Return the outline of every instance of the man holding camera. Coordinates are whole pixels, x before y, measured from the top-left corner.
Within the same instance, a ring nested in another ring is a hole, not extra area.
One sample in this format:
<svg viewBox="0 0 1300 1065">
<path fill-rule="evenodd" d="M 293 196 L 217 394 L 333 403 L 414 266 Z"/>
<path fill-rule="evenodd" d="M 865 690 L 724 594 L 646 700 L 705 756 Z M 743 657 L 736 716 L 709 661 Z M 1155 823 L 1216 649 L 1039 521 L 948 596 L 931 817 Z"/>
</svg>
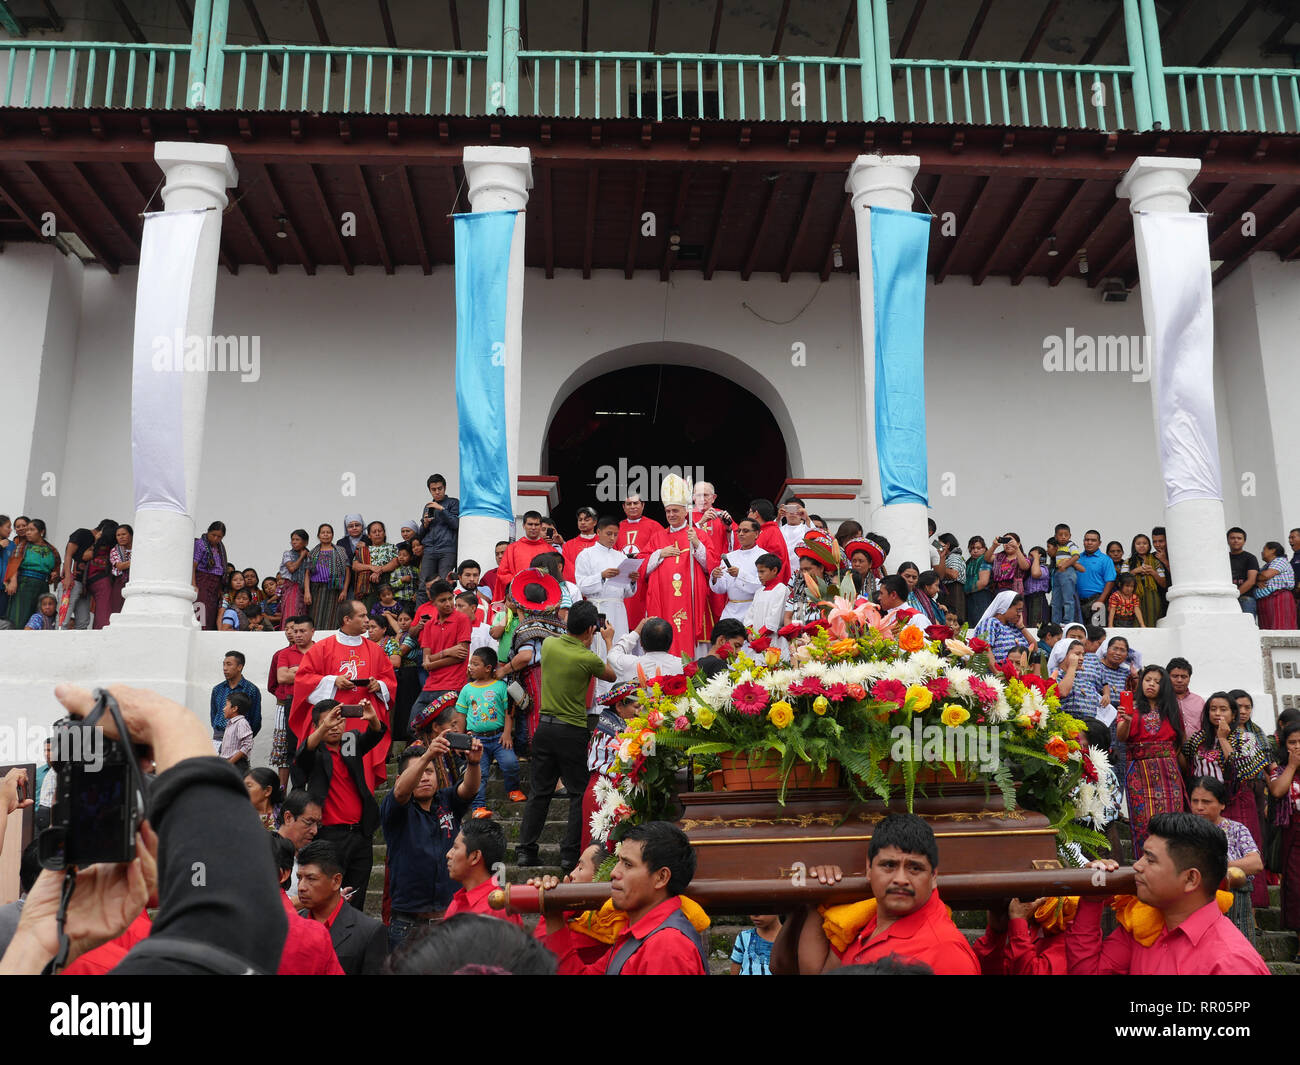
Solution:
<svg viewBox="0 0 1300 1065">
<path fill-rule="evenodd" d="M 333 843 L 343 867 L 343 887 L 350 890 L 349 900 L 356 909 L 363 909 L 373 859 L 372 838 L 380 818 L 366 766 L 366 755 L 387 738 L 387 728 L 368 699 L 354 706 L 345 706 L 333 699 L 323 699 L 312 708 L 312 730 L 297 751 L 291 775 L 295 787 L 302 787 L 322 809 L 322 821 L 316 839 Z M 348 731 L 347 720 L 358 709 L 366 727 L 364 732 Z"/>
<path fill-rule="evenodd" d="M 395 698 L 397 685 L 394 668 L 379 644 L 365 638 L 369 616 L 363 602 L 351 599 L 340 606 L 339 633 L 310 646 L 302 658 L 293 682 L 293 703 L 287 727 L 295 737 L 306 736 L 313 726 L 312 707 L 323 700 L 332 700 L 350 709 L 343 712 L 347 728 L 365 728 L 361 723 L 362 713 L 356 709 L 363 701 L 373 704 L 384 731 L 365 763 L 367 785 L 370 790 L 387 777 L 385 765 L 390 741 L 387 729 L 389 712 Z"/>
</svg>

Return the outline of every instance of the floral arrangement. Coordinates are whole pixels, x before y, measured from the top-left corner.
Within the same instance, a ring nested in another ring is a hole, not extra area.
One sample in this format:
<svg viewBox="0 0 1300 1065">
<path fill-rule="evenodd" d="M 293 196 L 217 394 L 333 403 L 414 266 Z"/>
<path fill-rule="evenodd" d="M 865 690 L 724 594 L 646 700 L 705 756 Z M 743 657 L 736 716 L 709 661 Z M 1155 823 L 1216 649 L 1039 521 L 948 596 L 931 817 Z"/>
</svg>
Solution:
<svg viewBox="0 0 1300 1065">
<path fill-rule="evenodd" d="M 922 630 L 905 624 L 914 612 L 901 608 L 883 615 L 873 604 L 824 603 L 825 616 L 805 625 L 789 625 L 774 635 L 760 634 L 710 680 L 689 662 L 681 675 L 643 679 L 636 696 L 640 712 L 626 723 L 609 783 L 598 785 L 592 828 L 596 839 L 618 839 L 633 823 L 675 815 L 676 778 L 683 765 L 723 755 L 744 756 L 750 764 L 774 765 L 781 781 L 778 798 L 783 803 L 791 773 L 801 763 L 821 774 L 839 764 L 843 782 L 858 799 L 892 799 L 900 785 L 910 811 L 917 790 L 942 767 L 953 779 L 998 787 L 1009 810 L 1021 805 L 1047 815 L 1063 845 L 1073 843 L 1094 853 L 1106 843 L 1099 831 L 1114 806 L 1114 777 L 1103 752 L 1091 751 L 1078 740 L 1084 724 L 1061 712 L 1054 683 L 1008 665 L 995 668 L 982 639 L 963 640 L 941 625 Z"/>
</svg>

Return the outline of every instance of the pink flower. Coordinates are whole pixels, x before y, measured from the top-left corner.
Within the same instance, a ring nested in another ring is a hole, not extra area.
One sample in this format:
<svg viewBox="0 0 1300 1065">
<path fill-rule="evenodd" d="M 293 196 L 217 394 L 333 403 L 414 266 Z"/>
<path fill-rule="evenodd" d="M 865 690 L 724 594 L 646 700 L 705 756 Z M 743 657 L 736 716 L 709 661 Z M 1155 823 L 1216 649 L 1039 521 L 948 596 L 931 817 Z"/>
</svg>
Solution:
<svg viewBox="0 0 1300 1065">
<path fill-rule="evenodd" d="M 793 696 L 811 696 L 815 697 L 824 694 L 824 689 L 820 680 L 815 677 L 810 677 L 789 686 L 788 693 Z"/>
<path fill-rule="evenodd" d="M 651 710 L 647 715 L 647 724 L 653 729 L 658 729 L 662 724 L 664 720 L 664 715 L 660 712 L 656 710 Z"/>
<path fill-rule="evenodd" d="M 938 677 L 927 682 L 925 686 L 929 690 L 936 700 L 946 698 L 949 692 L 950 682 L 947 678 L 942 677 Z"/>
<path fill-rule="evenodd" d="M 676 718 L 673 723 L 673 728 L 677 731 L 687 731 L 690 727 L 690 721 L 683 715 Z"/>
<path fill-rule="evenodd" d="M 997 690 L 975 676 L 970 679 L 970 684 L 972 692 L 981 703 L 987 706 L 996 703 L 997 699 Z"/>
<path fill-rule="evenodd" d="M 734 708 L 740 713 L 751 716 L 757 716 L 766 706 L 770 695 L 767 690 L 751 681 L 747 681 L 738 685 L 733 689 L 731 698 Z"/>
<path fill-rule="evenodd" d="M 848 695 L 848 685 L 841 683 L 835 683 L 830 685 L 825 689 L 825 693 L 831 702 L 837 703 L 842 701 Z"/>
<path fill-rule="evenodd" d="M 903 705 L 906 699 L 906 686 L 901 681 L 894 679 L 884 679 L 876 682 L 871 689 L 872 698 L 877 701 L 884 702 L 891 702 L 899 706 Z"/>
</svg>

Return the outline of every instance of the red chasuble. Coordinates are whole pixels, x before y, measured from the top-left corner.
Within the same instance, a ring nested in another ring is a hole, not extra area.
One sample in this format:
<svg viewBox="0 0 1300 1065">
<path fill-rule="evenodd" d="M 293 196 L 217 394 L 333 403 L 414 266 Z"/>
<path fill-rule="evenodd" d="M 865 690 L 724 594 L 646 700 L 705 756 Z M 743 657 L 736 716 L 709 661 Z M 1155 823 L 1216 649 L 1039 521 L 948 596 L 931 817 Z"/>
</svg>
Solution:
<svg viewBox="0 0 1300 1065">
<path fill-rule="evenodd" d="M 304 655 L 294 682 L 293 699 L 288 722 L 290 729 L 301 743 L 311 732 L 311 704 L 308 700 L 324 677 L 346 675 L 359 685 L 347 690 L 335 690 L 333 697 L 342 705 L 356 705 L 368 697 L 382 723 L 389 725 L 389 708 L 396 696 L 397 684 L 394 669 L 379 644 L 365 638 L 355 647 L 340 643 L 336 637 L 330 636 L 314 644 Z M 391 730 L 365 757 L 368 784 L 372 789 L 386 778 L 386 760 L 391 741 Z M 386 686 L 388 703 L 366 690 L 369 679 L 376 679 Z M 347 728 L 362 731 L 368 727 L 365 718 L 347 718 Z"/>
<path fill-rule="evenodd" d="M 635 522 L 625 519 L 620 522 L 618 539 L 616 545 L 618 549 L 624 550 L 630 545 L 636 546 L 638 552 L 647 556 L 653 551 L 652 545 L 655 539 L 663 530 L 663 526 L 654 519 L 643 517 Z M 645 582 L 639 579 L 634 594 L 624 600 L 629 630 L 634 628 L 646 615 L 646 589 Z"/>
<path fill-rule="evenodd" d="M 696 508 L 691 514 L 692 521 L 698 522 L 698 534 L 710 551 L 710 557 L 720 560 L 722 555 L 726 554 L 729 548 L 731 533 L 727 525 L 717 518 L 701 522 L 700 520 L 705 511 Z M 713 619 L 719 618 L 727 604 L 727 595 L 720 593 L 709 592 L 709 603 Z"/>
<path fill-rule="evenodd" d="M 675 657 L 685 653 L 694 659 L 697 642 L 707 642 L 712 623 L 708 602 L 708 575 L 719 561 L 708 540 L 703 538 L 707 556 L 706 566 L 702 568 L 691 556 L 688 526 L 674 532 L 665 530 L 656 537 L 646 557 L 648 562 L 653 551 L 672 546 L 680 547 L 683 552 L 679 557 L 663 559 L 654 571 L 643 577 L 646 587 L 646 615 L 665 618 L 673 628 L 674 636 L 670 651 Z M 694 565 L 694 610 L 691 604 L 691 574 L 689 568 Z"/>
<path fill-rule="evenodd" d="M 765 552 L 776 555 L 781 561 L 781 570 L 778 580 L 782 583 L 788 583 L 791 573 L 789 562 L 789 549 L 779 527 L 776 522 L 766 522 L 761 525 L 757 539 L 757 545 L 763 548 Z"/>
<path fill-rule="evenodd" d="M 565 542 L 562 553 L 564 558 L 563 575 L 564 580 L 571 583 L 576 583 L 575 571 L 576 559 L 579 553 L 597 543 L 597 536 L 593 533 L 588 537 L 581 534 Z"/>
<path fill-rule="evenodd" d="M 539 554 L 559 551 L 554 545 L 540 537 L 535 541 L 524 538 L 511 542 L 506 548 L 494 579 L 494 601 L 505 602 L 508 595 L 510 582 L 517 573 L 532 567 L 532 560 Z"/>
</svg>

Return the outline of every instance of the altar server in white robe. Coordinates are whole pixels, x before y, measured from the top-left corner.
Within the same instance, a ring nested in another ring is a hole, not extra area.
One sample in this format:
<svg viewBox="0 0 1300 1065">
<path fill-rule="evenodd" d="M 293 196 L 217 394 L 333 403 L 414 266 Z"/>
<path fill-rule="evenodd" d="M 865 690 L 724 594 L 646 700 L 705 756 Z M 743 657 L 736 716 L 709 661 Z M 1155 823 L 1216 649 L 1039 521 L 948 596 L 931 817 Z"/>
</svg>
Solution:
<svg viewBox="0 0 1300 1065">
<path fill-rule="evenodd" d="M 766 552 L 757 542 L 759 530 L 757 521 L 746 519 L 738 523 L 736 530 L 738 548 L 724 553 L 722 563 L 711 573 L 710 586 L 715 593 L 726 594 L 727 603 L 719 618 L 733 618 L 744 621 L 755 596 L 762 587 L 756 568 L 756 560 Z"/>
<path fill-rule="evenodd" d="M 575 576 L 578 589 L 587 600 L 594 602 L 614 630 L 615 640 L 628 633 L 628 619 L 624 600 L 634 595 L 636 574 L 627 579 L 618 579 L 618 568 L 628 557 L 615 546 L 619 536 L 619 520 L 611 516 L 598 519 L 595 543 L 578 553 L 575 563 Z"/>
</svg>

